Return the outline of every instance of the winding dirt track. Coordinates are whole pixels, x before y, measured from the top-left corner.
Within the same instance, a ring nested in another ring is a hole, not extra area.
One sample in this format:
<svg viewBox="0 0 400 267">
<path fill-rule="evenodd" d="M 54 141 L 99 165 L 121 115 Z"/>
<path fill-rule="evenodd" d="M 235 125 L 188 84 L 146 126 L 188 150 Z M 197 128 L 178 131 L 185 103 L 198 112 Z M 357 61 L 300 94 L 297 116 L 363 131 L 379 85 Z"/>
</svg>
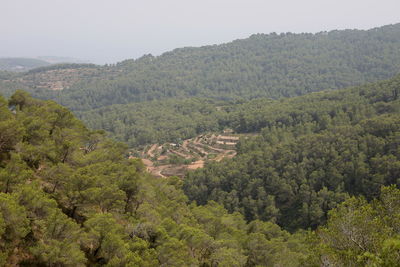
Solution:
<svg viewBox="0 0 400 267">
<path fill-rule="evenodd" d="M 204 167 L 206 160 L 210 154 L 217 154 L 216 157 L 210 160 L 218 162 L 225 158 L 232 158 L 237 154 L 236 150 L 219 148 L 209 144 L 208 140 L 212 140 L 214 143 L 229 142 L 229 145 L 237 144 L 234 142 L 240 139 L 238 138 L 240 137 L 232 136 L 213 135 L 205 139 L 202 135 L 192 139 L 184 140 L 181 147 L 176 150 L 172 149 L 169 149 L 166 155 L 160 156 L 159 160 L 164 160 L 168 158 L 168 153 L 177 155 L 186 159 L 192 159 L 194 154 L 202 158 L 187 165 L 173 165 L 169 164 L 156 166 L 154 164 L 149 158 L 154 158 L 155 154 L 155 150 L 159 152 L 162 147 L 157 144 L 153 144 L 145 154 L 141 154 L 146 158 L 141 159 L 146 166 L 148 171 L 155 176 L 165 178 L 172 175 L 184 176 L 185 170 L 193 170 Z"/>
<path fill-rule="evenodd" d="M 199 168 L 203 168 L 205 163 L 205 161 L 203 160 L 200 160 L 196 161 L 187 166 L 187 169 L 194 170 Z"/>
<path fill-rule="evenodd" d="M 154 168 L 151 173 L 155 176 L 163 178 L 166 178 L 166 176 L 162 174 L 162 170 L 163 171 L 171 166 L 172 165 L 164 165 L 155 167 Z"/>
<path fill-rule="evenodd" d="M 147 151 L 147 155 L 151 158 L 155 157 L 154 156 L 154 152 L 153 154 L 154 150 L 158 147 L 158 144 L 153 144 L 151 148 Z"/>
</svg>

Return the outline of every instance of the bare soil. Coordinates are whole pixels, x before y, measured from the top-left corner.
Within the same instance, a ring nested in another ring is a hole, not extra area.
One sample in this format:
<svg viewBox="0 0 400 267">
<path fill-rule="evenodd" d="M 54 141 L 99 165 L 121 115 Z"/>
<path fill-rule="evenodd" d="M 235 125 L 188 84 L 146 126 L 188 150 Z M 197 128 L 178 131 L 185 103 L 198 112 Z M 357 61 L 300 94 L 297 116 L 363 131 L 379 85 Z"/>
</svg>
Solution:
<svg viewBox="0 0 400 267">
<path fill-rule="evenodd" d="M 203 168 L 207 161 L 215 161 L 219 162 L 225 158 L 232 158 L 237 154 L 235 147 L 239 140 L 239 136 L 230 134 L 229 135 L 225 134 L 209 134 L 207 135 L 201 135 L 191 139 L 184 140 L 181 145 L 167 143 L 162 145 L 154 144 L 146 151 L 146 149 L 141 153 L 143 162 L 147 167 L 148 171 L 154 175 L 163 178 L 171 176 L 176 176 L 183 177 L 188 171 Z M 168 160 L 172 155 L 176 155 L 182 158 L 181 164 L 168 164 Z M 160 155 L 155 161 L 154 159 L 155 155 Z M 191 163 L 187 163 L 186 161 L 192 161 Z M 186 164 L 182 163 L 184 159 Z"/>
</svg>

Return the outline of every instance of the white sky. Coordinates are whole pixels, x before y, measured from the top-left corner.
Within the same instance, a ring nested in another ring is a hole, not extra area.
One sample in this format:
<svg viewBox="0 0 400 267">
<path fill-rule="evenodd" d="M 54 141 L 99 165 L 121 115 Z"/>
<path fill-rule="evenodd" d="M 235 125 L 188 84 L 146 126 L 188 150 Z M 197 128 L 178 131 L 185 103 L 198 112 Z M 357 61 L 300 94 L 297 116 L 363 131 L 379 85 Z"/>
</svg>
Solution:
<svg viewBox="0 0 400 267">
<path fill-rule="evenodd" d="M 248 0 L 99 0 L 0 0 L 0 57 L 33 56 L 64 56 L 90 60 L 97 63 L 114 62 L 129 58 L 136 58 L 148 53 L 155 55 L 178 47 L 217 44 L 240 38 L 245 38 L 254 33 L 287 32 L 316 32 L 328 30 L 351 28 L 366 29 L 400 22 L 400 0 Z"/>
</svg>

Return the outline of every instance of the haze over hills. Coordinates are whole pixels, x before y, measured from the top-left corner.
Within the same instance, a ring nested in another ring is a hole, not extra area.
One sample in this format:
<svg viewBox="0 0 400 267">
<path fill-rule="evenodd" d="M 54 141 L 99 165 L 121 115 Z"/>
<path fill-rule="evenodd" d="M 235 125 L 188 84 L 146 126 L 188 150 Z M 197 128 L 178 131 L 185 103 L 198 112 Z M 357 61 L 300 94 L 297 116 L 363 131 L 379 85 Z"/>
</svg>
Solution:
<svg viewBox="0 0 400 267">
<path fill-rule="evenodd" d="M 20 72 L 29 70 L 34 68 L 46 66 L 50 65 L 50 63 L 44 60 L 31 58 L 0 58 L 0 70 L 5 71 L 15 71 Z"/>
<path fill-rule="evenodd" d="M 87 61 L 66 57 L 44 56 L 40 56 L 36 58 L 12 57 L 3 57 L 5 58 L 0 57 L 0 71 L 24 72 L 36 68 L 48 66 L 52 64 L 71 63 L 89 63 Z"/>
<path fill-rule="evenodd" d="M 43 60 L 52 64 L 71 63 L 91 63 L 90 61 L 86 60 L 79 59 L 70 57 L 50 56 L 38 56 L 38 60 L 39 59 Z"/>
</svg>

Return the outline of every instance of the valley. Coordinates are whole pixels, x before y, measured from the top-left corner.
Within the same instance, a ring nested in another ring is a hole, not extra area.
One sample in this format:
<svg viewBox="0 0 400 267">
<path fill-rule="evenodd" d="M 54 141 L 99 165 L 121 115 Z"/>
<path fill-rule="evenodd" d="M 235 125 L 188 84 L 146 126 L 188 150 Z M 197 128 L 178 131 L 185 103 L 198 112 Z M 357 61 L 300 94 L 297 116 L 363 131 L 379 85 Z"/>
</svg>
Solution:
<svg viewBox="0 0 400 267">
<path fill-rule="evenodd" d="M 400 254 L 400 23 L 367 30 L 336 30 L 313 33 L 284 33 L 256 34 L 224 44 L 178 48 L 157 56 L 148 54 L 109 65 L 79 64 L 40 65 L 26 60 L 0 62 L 7 67 L 0 73 L 0 266 L 83 266 L 244 267 L 269 266 L 279 267 L 364 266 L 399 267 Z M 19 71 L 9 72 L 15 64 Z"/>
</svg>

